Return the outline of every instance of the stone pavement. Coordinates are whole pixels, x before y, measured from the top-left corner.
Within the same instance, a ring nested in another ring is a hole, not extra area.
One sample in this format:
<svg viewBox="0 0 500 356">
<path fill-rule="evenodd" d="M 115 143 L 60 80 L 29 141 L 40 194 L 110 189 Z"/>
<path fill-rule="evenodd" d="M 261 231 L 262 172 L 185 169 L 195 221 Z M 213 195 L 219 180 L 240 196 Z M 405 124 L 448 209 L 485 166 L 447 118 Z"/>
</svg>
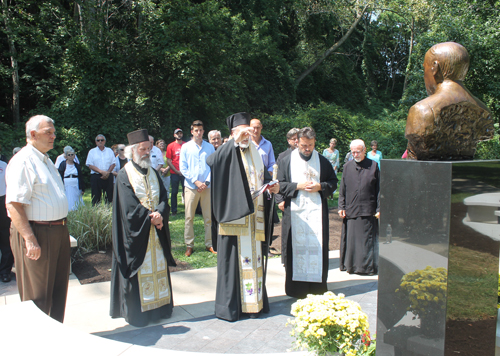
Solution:
<svg viewBox="0 0 500 356">
<path fill-rule="evenodd" d="M 136 328 L 127 324 L 123 319 L 110 319 L 109 314 L 109 282 L 81 285 L 75 277 L 71 276 L 64 327 L 71 328 L 108 339 L 151 348 L 157 350 L 161 349 L 170 350 L 169 354 L 190 352 L 233 354 L 285 353 L 291 349 L 294 338 L 289 335 L 291 328 L 285 324 L 290 317 L 290 308 L 295 299 L 285 296 L 284 289 L 285 273 L 279 258 L 271 258 L 269 262 L 267 286 L 270 303 L 270 313 L 261 315 L 258 319 L 245 318 L 236 322 L 229 322 L 217 319 L 214 314 L 216 268 L 175 272 L 171 274 L 175 307 L 171 318 L 162 320 L 161 324 L 140 328 Z M 377 277 L 351 275 L 339 271 L 338 251 L 331 251 L 328 284 L 330 291 L 345 294 L 348 299 L 358 302 L 369 317 L 370 330 L 373 335 L 376 331 Z M 7 284 L 0 283 L 0 313 L 3 307 L 19 303 L 17 289 L 14 281 Z"/>
</svg>

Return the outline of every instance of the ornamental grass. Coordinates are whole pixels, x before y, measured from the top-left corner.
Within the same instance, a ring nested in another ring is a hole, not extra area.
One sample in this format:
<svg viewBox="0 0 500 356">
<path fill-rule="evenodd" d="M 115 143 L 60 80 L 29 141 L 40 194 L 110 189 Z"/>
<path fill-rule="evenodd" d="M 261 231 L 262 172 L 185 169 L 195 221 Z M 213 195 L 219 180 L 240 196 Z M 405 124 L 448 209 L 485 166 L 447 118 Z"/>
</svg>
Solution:
<svg viewBox="0 0 500 356">
<path fill-rule="evenodd" d="M 291 313 L 296 319 L 289 319 L 287 323 L 293 327 L 291 335 L 296 337 L 295 349 L 306 349 L 316 353 L 320 356 L 337 352 L 348 356 L 367 355 L 370 344 L 368 317 L 361 309 L 359 304 L 349 300 L 342 294 L 337 295 L 331 292 L 327 292 L 322 295 L 309 295 L 304 299 L 299 300 L 292 305 Z"/>
<path fill-rule="evenodd" d="M 112 242 L 112 205 L 102 200 L 95 207 L 88 203 L 79 204 L 76 210 L 68 212 L 68 228 L 69 232 L 78 242 L 78 247 L 84 253 L 96 250 L 105 250 Z"/>
</svg>

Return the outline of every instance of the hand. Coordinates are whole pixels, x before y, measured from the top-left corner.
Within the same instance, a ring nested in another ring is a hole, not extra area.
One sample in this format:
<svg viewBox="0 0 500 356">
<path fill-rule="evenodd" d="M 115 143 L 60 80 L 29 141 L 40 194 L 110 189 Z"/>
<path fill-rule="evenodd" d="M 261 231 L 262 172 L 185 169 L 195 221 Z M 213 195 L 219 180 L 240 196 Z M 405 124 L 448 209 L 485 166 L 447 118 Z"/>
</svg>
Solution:
<svg viewBox="0 0 500 356">
<path fill-rule="evenodd" d="M 195 185 L 197 186 L 197 191 L 200 192 L 201 192 L 207 188 L 207 187 L 204 183 L 197 181 L 195 181 Z"/>
<path fill-rule="evenodd" d="M 41 254 L 41 249 L 38 243 L 35 238 L 34 242 L 33 240 L 27 240 L 25 241 L 26 247 L 26 251 L 27 249 L 26 255 L 29 259 L 33 260 L 37 260 L 40 258 Z"/>
<path fill-rule="evenodd" d="M 345 218 L 346 216 L 345 210 L 338 210 L 338 213 L 341 218 Z"/>
<path fill-rule="evenodd" d="M 107 172 L 102 173 L 101 179 L 105 180 L 108 179 L 109 175 L 109 172 L 105 171 Z"/>
<path fill-rule="evenodd" d="M 277 183 L 271 186 L 267 186 L 269 187 L 267 188 L 271 193 L 275 194 L 279 193 L 279 183 Z"/>
<path fill-rule="evenodd" d="M 380 219 L 380 212 L 377 212 L 374 216 L 378 219 Z"/>
<path fill-rule="evenodd" d="M 163 226 L 163 216 L 158 212 L 154 212 L 150 214 L 149 215 L 151 219 L 151 224 L 153 224 L 156 228 L 161 229 Z"/>
<path fill-rule="evenodd" d="M 240 129 L 240 130 L 236 135 L 234 138 L 235 143 L 237 143 L 238 144 L 244 140 L 245 140 L 254 136 L 253 131 L 254 130 L 250 127 L 242 129 Z"/>
<path fill-rule="evenodd" d="M 284 212 L 285 203 L 284 201 L 280 203 L 279 202 L 278 207 L 279 209 Z"/>
<path fill-rule="evenodd" d="M 321 190 L 321 186 L 320 183 L 311 182 L 307 182 L 305 187 L 305 191 L 312 192 L 317 192 Z"/>
</svg>

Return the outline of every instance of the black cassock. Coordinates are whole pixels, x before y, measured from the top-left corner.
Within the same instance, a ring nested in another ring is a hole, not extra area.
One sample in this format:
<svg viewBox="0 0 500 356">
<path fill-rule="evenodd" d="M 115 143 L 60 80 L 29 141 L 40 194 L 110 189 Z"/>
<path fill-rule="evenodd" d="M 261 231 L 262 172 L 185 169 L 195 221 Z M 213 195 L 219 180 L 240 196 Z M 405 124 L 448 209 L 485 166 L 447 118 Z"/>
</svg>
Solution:
<svg viewBox="0 0 500 356">
<path fill-rule="evenodd" d="M 320 167 L 320 182 L 322 189 L 319 193 L 321 195 L 322 207 L 322 219 L 323 231 L 322 245 L 323 249 L 322 260 L 322 283 L 293 281 L 292 240 L 291 215 L 291 200 L 297 197 L 298 190 L 296 190 L 297 182 L 291 182 L 291 153 L 282 158 L 279 165 L 278 174 L 278 179 L 280 183 L 280 193 L 285 200 L 285 209 L 282 219 L 282 261 L 285 267 L 286 272 L 285 291 L 287 295 L 297 298 L 304 298 L 309 294 L 322 294 L 327 291 L 327 282 L 329 259 L 328 260 L 329 238 L 329 231 L 328 208 L 327 198 L 336 190 L 338 180 L 330 162 L 319 153 Z"/>
<path fill-rule="evenodd" d="M 113 245 L 111 289 L 110 314 L 112 318 L 123 317 L 130 324 L 136 326 L 145 326 L 151 321 L 156 321 L 170 316 L 173 308 L 173 297 L 171 303 L 149 311 L 141 312 L 140 294 L 137 274 L 145 258 L 150 233 L 151 221 L 149 216 L 151 212 L 142 205 L 136 196 L 130 183 L 125 169 L 121 169 L 117 176 L 114 193 L 113 205 L 112 238 Z M 167 200 L 167 192 L 158 173 L 153 169 L 157 176 L 160 188 L 159 204 L 156 209 L 163 217 L 164 227 L 160 230 L 156 229 L 163 251 L 168 266 L 176 266 L 175 261 L 171 253 L 171 244 L 168 226 L 169 206 Z M 141 168 L 132 161 L 130 161 L 141 173 L 146 174 L 146 170 Z M 170 274 L 167 268 L 170 291 L 172 292 Z"/>
<path fill-rule="evenodd" d="M 247 178 L 241 156 L 239 147 L 234 146 L 234 141 L 232 138 L 208 157 L 206 162 L 211 168 L 211 183 L 212 213 L 218 223 L 226 223 L 254 213 L 254 207 Z M 242 313 L 241 298 L 241 291 L 239 271 L 239 264 L 238 241 L 236 236 L 219 235 L 217 231 L 217 279 L 215 309 L 215 313 L 218 318 L 230 321 L 238 321 Z M 266 241 L 270 241 L 268 234 L 269 214 L 272 202 L 264 196 Z M 269 312 L 269 307 L 266 286 L 263 285 L 263 312 Z M 262 242 L 262 256 L 267 256 L 268 246 L 266 242 Z M 264 168 L 264 183 L 270 182 L 271 178 L 268 171 Z"/>
<path fill-rule="evenodd" d="M 377 162 L 366 158 L 360 162 L 350 161 L 344 165 L 343 175 L 339 189 L 339 210 L 346 210 L 346 217 L 343 221 L 340 250 L 340 270 L 358 274 L 378 274 L 378 219 L 374 217 L 380 207 L 380 173 Z"/>
</svg>

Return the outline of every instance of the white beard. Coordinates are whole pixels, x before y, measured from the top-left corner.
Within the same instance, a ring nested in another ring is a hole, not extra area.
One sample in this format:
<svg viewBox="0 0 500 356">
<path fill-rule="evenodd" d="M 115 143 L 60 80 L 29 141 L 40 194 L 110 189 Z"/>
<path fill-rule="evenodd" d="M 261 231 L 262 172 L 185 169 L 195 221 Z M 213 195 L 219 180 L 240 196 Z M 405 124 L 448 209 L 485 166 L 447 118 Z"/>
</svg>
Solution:
<svg viewBox="0 0 500 356">
<path fill-rule="evenodd" d="M 151 167 L 151 161 L 148 154 L 141 157 L 136 153 L 138 152 L 134 152 L 133 159 L 134 162 L 142 168 L 146 169 L 150 167 Z"/>
<path fill-rule="evenodd" d="M 248 140 L 246 143 L 240 142 L 239 146 L 242 148 L 248 148 L 250 143 Z"/>
<path fill-rule="evenodd" d="M 354 160 L 359 163 L 360 162 L 364 159 L 355 158 Z"/>
</svg>

